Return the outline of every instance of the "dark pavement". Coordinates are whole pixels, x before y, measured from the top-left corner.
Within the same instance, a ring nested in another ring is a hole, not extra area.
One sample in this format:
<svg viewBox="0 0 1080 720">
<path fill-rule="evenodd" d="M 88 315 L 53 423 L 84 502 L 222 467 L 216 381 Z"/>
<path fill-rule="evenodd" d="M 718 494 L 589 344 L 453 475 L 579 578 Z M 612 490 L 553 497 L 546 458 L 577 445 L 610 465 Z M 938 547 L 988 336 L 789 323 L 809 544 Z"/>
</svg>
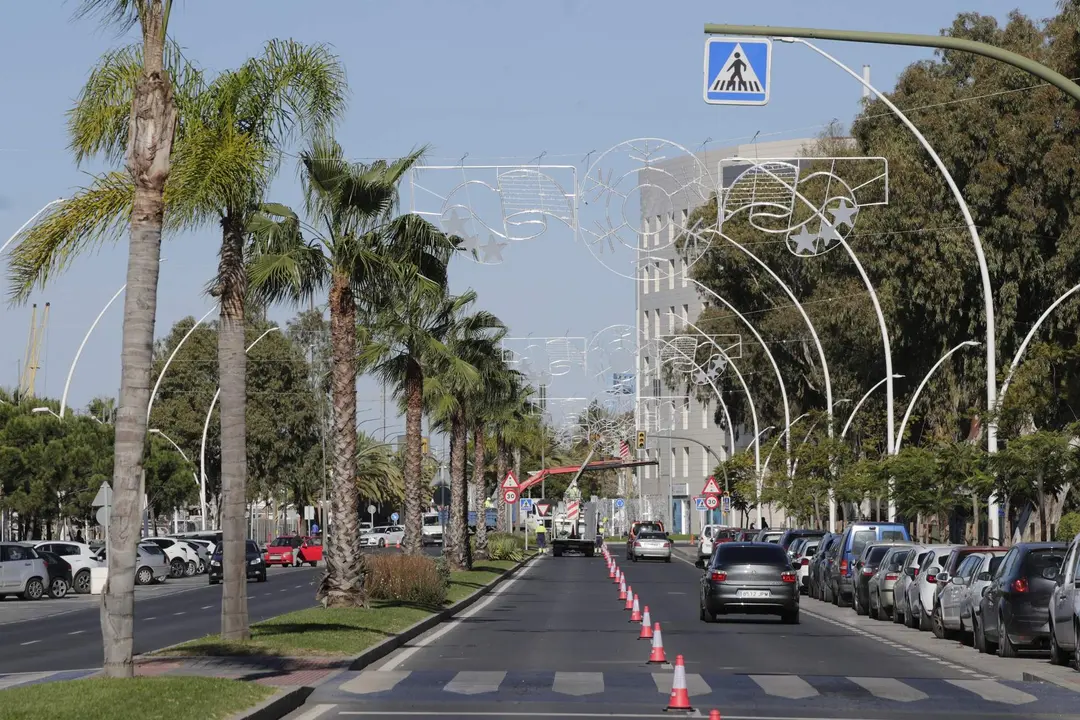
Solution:
<svg viewBox="0 0 1080 720">
<path fill-rule="evenodd" d="M 101 636 L 99 604 L 51 617 L 23 621 L 0 627 L 0 673 L 65 671 L 100 667 L 103 653 Z M 209 586 L 203 575 L 203 586 L 159 597 L 137 599 L 135 606 L 135 653 L 144 653 L 218 632 L 220 625 L 221 585 Z M 255 622 L 315 605 L 315 582 L 324 568 L 270 568 L 266 583 L 247 582 L 250 621 Z"/>
<path fill-rule="evenodd" d="M 672 681 L 672 668 L 647 665 L 649 642 L 636 639 L 640 625 L 630 623 L 601 558 L 539 558 L 454 622 L 440 626 L 364 672 L 347 672 L 323 686 L 290 718 L 308 720 L 339 717 L 471 718 L 476 717 L 663 717 Z M 1076 694 L 1057 686 L 1003 681 L 894 647 L 804 614 L 800 626 L 787 626 L 770 617 L 732 616 L 712 625 L 698 619 L 697 588 L 701 572 L 688 563 L 632 563 L 619 559 L 628 580 L 662 628 L 667 658 L 684 657 L 692 705 L 705 716 L 715 707 L 726 718 L 991 718 L 1080 717 Z"/>
</svg>

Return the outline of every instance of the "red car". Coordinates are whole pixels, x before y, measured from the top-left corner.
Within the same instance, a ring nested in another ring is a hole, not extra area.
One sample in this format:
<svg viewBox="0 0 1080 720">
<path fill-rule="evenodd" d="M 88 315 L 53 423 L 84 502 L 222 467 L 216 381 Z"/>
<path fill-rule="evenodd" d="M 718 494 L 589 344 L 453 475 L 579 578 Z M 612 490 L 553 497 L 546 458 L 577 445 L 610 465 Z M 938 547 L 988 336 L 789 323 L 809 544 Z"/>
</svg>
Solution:
<svg viewBox="0 0 1080 720">
<path fill-rule="evenodd" d="M 304 537 L 293 535 L 291 536 L 280 536 L 268 545 L 264 558 L 266 565 L 297 566 L 307 564 L 314 566 L 323 559 L 322 537 Z"/>
</svg>

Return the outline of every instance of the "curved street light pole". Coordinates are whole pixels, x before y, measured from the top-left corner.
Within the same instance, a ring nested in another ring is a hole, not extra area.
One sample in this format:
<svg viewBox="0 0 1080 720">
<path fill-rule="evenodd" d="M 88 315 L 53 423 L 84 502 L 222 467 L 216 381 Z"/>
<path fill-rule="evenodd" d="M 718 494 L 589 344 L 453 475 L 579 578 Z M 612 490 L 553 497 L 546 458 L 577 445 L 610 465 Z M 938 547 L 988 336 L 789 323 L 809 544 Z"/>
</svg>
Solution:
<svg viewBox="0 0 1080 720">
<path fill-rule="evenodd" d="M 43 214 L 51 207 L 56 204 L 66 202 L 66 198 L 58 198 L 51 201 L 46 204 L 29 218 L 17 231 L 8 238 L 0 248 L 1 255 L 7 248 L 25 229 L 31 225 Z"/>
<path fill-rule="evenodd" d="M 871 394 L 879 387 L 887 382 L 888 378 L 883 378 L 873 385 L 860 399 L 856 404 L 848 418 L 840 434 L 840 438 L 844 439 L 858 411 Z M 905 378 L 904 374 L 895 374 L 891 377 L 895 379 Z"/>
<path fill-rule="evenodd" d="M 203 324 L 210 315 L 218 309 L 218 305 L 214 305 L 208 312 L 198 320 L 192 326 L 178 343 L 167 359 L 160 372 L 154 386 L 148 403 L 147 420 L 149 422 L 152 409 L 161 383 L 168 369 L 176 356 L 189 338 L 199 326 Z"/>
<path fill-rule="evenodd" d="M 214 409 L 219 398 L 221 389 L 219 385 L 216 391 L 207 412 L 201 439 L 200 448 L 200 475 L 202 479 L 202 484 L 205 488 L 206 481 L 205 460 L 206 442 L 210 423 Z M 272 332 L 279 330 L 279 327 L 275 326 L 266 330 L 251 343 L 250 343 L 244 352 L 249 352 L 255 345 Z M 202 519 L 202 530 L 206 530 L 206 514 L 204 513 Z"/>
<path fill-rule="evenodd" d="M 1080 289 L 1080 283 L 1065 292 L 1047 308 L 1032 326 L 1019 347 L 1010 365 L 1008 373 L 1001 387 L 997 400 L 999 409 L 1003 403 L 1005 395 L 1021 360 L 1029 344 L 1037 331 L 1050 314 L 1065 300 Z"/>
<path fill-rule="evenodd" d="M 172 438 L 157 428 L 150 428 L 147 432 L 160 436 L 173 446 L 185 461 L 193 465 L 190 459 L 186 454 Z M 201 481 L 193 469 L 192 474 L 196 484 L 199 488 L 200 513 L 201 517 L 205 518 L 206 510 L 205 483 Z M 178 518 L 174 510 L 174 532 L 179 532 L 178 525 Z M 205 530 L 205 523 L 201 529 Z"/>
<path fill-rule="evenodd" d="M 909 403 L 898 430 L 894 446 L 898 453 L 903 438 L 903 434 L 914 407 L 922 391 L 935 371 L 953 354 L 964 347 L 977 346 L 981 344 L 977 341 L 968 340 L 961 343 L 951 349 L 942 356 L 930 369 L 917 387 Z"/>
</svg>

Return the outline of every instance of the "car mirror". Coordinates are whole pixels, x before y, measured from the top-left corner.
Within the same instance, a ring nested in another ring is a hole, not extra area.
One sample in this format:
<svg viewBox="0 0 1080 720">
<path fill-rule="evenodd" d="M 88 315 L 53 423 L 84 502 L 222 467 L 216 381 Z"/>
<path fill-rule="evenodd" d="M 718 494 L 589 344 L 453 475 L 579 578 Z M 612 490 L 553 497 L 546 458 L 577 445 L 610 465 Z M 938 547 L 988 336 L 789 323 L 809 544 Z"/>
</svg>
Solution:
<svg viewBox="0 0 1080 720">
<path fill-rule="evenodd" d="M 1056 581 L 1061 573 L 1059 568 L 1053 567 L 1046 567 L 1042 572 L 1042 578 L 1050 580 L 1054 580 Z"/>
<path fill-rule="evenodd" d="M 706 565 L 706 563 L 704 559 L 700 559 L 695 562 L 695 567 L 699 569 L 705 569 Z"/>
<path fill-rule="evenodd" d="M 967 578 L 960 576 L 952 578 L 951 582 L 956 585 L 963 586 L 967 585 Z"/>
<path fill-rule="evenodd" d="M 990 581 L 991 577 L 990 572 L 985 571 L 978 574 L 977 580 L 981 582 L 986 582 Z"/>
<path fill-rule="evenodd" d="M 950 582 L 950 577 L 948 573 L 943 571 L 938 573 L 936 577 L 938 583 L 943 584 Z"/>
<path fill-rule="evenodd" d="M 911 578 L 915 578 L 916 576 L 916 572 L 915 568 L 910 567 L 905 569 L 905 575 L 906 575 Z"/>
</svg>

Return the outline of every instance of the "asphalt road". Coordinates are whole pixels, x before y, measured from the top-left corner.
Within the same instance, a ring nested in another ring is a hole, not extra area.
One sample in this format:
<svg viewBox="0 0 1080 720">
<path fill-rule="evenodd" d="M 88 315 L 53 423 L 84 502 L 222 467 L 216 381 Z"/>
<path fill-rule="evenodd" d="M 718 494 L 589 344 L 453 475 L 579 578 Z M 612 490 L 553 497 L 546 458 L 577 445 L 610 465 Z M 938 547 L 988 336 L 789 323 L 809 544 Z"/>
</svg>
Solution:
<svg viewBox="0 0 1080 720">
<path fill-rule="evenodd" d="M 665 717 L 673 670 L 647 665 L 649 642 L 636 639 L 640 625 L 631 623 L 600 558 L 540 558 L 453 622 L 440 626 L 365 671 L 347 673 L 318 688 L 292 720 L 362 717 L 446 718 Z M 717 708 L 724 718 L 853 719 L 1013 718 L 1080 717 L 1075 693 L 1053 685 L 1007 681 L 894 646 L 804 613 L 800 626 L 781 625 L 778 619 L 731 616 L 713 625 L 698 619 L 697 590 L 701 572 L 686 562 L 635 564 L 619 559 L 629 581 L 662 629 L 667 658 L 684 655 L 692 706 L 704 715 Z"/>
<path fill-rule="evenodd" d="M 0 626 L 0 673 L 58 671 L 100 668 L 103 653 L 100 626 L 99 599 L 82 600 L 78 609 L 56 615 L 23 620 Z M 210 586 L 205 575 L 190 579 L 198 582 L 176 592 L 150 596 L 137 593 L 135 608 L 135 653 L 144 653 L 217 632 L 220 627 L 221 585 Z M 248 582 L 248 600 L 250 620 L 254 622 L 315 605 L 315 583 L 324 568 L 270 568 L 267 583 Z M 37 603 L 65 602 L 42 600 Z"/>
</svg>

